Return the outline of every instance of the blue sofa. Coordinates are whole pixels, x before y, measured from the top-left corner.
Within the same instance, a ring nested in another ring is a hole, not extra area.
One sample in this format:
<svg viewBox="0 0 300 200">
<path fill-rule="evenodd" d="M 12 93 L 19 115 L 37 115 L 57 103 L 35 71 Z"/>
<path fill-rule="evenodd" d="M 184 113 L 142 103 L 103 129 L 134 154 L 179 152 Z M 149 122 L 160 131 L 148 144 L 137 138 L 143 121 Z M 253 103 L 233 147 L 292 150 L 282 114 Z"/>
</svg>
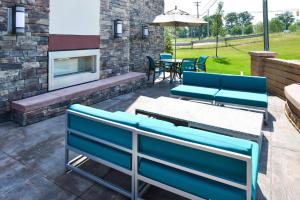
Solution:
<svg viewBox="0 0 300 200">
<path fill-rule="evenodd" d="M 267 79 L 265 77 L 245 76 L 229 75 L 219 74 L 205 73 L 187 72 L 183 72 L 183 84 L 172 89 L 170 94 L 178 96 L 198 99 L 208 101 L 215 104 L 221 104 L 239 106 L 248 108 L 253 109 L 263 110 L 265 113 L 265 118 L 267 121 L 268 111 Z"/>
<path fill-rule="evenodd" d="M 67 112 L 66 151 L 66 169 L 72 170 L 124 195 L 132 199 L 138 199 L 140 188 L 139 181 L 159 187 L 190 199 L 200 199 L 198 198 L 221 200 L 228 199 L 245 200 L 255 200 L 256 198 L 259 157 L 259 147 L 257 143 L 250 141 L 226 136 L 211 132 L 184 127 L 178 127 L 169 122 L 123 112 L 109 112 L 81 105 L 72 105 Z M 131 176 L 132 190 L 128 191 L 105 181 L 78 168 L 75 164 L 81 157 L 69 161 L 69 150 L 127 174 Z"/>
</svg>

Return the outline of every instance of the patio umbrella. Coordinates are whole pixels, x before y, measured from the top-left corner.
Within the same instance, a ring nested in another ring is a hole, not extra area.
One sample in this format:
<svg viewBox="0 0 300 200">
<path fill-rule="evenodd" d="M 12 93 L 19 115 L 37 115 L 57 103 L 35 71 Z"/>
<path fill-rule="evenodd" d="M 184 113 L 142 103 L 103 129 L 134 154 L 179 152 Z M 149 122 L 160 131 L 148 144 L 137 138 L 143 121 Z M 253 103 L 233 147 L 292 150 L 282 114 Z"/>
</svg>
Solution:
<svg viewBox="0 0 300 200">
<path fill-rule="evenodd" d="M 154 25 L 156 25 L 166 27 L 174 27 L 175 29 L 175 61 L 176 59 L 176 49 L 177 51 L 176 44 L 177 44 L 176 37 L 176 28 L 180 26 L 198 26 L 202 24 L 206 24 L 207 22 L 199 18 L 195 17 L 184 11 L 177 9 L 177 6 L 175 6 L 175 9 L 167 12 L 161 15 L 156 16 L 152 23 L 149 24 Z"/>
</svg>

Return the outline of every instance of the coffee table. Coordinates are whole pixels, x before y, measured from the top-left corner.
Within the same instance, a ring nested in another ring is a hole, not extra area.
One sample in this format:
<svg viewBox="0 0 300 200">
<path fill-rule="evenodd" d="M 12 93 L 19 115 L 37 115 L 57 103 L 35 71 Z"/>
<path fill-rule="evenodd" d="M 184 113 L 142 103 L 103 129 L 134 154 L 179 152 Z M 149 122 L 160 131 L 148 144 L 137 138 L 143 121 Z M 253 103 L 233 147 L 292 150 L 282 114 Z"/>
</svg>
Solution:
<svg viewBox="0 0 300 200">
<path fill-rule="evenodd" d="M 146 104 L 138 105 L 135 110 L 136 114 L 141 114 L 175 123 L 177 125 L 185 125 L 191 127 L 209 131 L 230 136 L 254 141 L 258 143 L 261 148 L 262 138 L 263 114 L 259 113 L 236 109 L 217 106 L 196 102 L 188 101 L 165 97 L 160 97 L 150 101 Z"/>
</svg>

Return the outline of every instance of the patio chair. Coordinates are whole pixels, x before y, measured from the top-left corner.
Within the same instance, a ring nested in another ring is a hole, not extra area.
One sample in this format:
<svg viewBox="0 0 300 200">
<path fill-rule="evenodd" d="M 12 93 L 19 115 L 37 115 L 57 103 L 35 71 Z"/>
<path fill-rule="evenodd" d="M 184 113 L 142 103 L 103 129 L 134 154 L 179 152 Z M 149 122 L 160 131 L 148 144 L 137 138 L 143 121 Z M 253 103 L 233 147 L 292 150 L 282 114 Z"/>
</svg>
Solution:
<svg viewBox="0 0 300 200">
<path fill-rule="evenodd" d="M 149 62 L 149 66 L 147 74 L 148 76 L 148 82 L 150 79 L 150 75 L 152 70 L 153 72 L 153 85 L 155 81 L 156 74 L 160 74 L 158 75 L 159 77 L 162 72 L 165 73 L 165 71 L 161 66 L 157 66 L 153 58 L 149 56 L 147 56 L 147 58 Z"/>
<path fill-rule="evenodd" d="M 170 72 L 172 65 L 172 63 L 160 62 L 161 67 L 162 67 L 164 68 L 164 72 L 165 71 Z M 161 53 L 160 56 L 160 60 L 167 59 L 171 59 L 173 58 L 172 55 L 173 54 L 167 53 Z M 165 78 L 165 72 L 164 73 L 164 80 Z"/>
<path fill-rule="evenodd" d="M 182 79 L 182 75 L 184 71 L 190 71 L 194 72 L 196 69 L 196 60 L 198 59 L 192 58 L 187 58 L 183 59 L 181 64 L 176 70 L 176 74 L 178 75 L 179 79 Z"/>
<path fill-rule="evenodd" d="M 206 72 L 207 71 L 206 68 L 206 62 L 209 56 L 203 55 L 201 56 L 200 56 L 197 62 L 197 71 L 202 71 Z"/>
</svg>

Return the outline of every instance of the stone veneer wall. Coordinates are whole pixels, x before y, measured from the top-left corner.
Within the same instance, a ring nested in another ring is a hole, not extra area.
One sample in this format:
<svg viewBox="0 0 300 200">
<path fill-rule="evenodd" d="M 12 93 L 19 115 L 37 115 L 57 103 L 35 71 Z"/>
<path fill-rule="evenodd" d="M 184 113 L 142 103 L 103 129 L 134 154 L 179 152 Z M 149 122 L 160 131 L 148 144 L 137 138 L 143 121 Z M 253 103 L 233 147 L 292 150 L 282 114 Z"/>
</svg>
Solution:
<svg viewBox="0 0 300 200">
<path fill-rule="evenodd" d="M 0 122 L 10 120 L 11 102 L 48 92 L 48 47 L 49 25 L 49 0 L 0 0 Z M 149 22 L 157 15 L 163 13 L 164 7 L 164 0 L 100 0 L 101 4 L 100 15 L 100 51 L 101 55 L 100 60 L 101 79 L 133 71 L 145 72 L 146 66 L 146 55 L 156 56 L 164 50 L 163 41 L 163 28 L 150 27 L 151 36 L 145 40 L 141 39 L 142 23 Z M 16 4 L 24 4 L 26 9 L 26 35 L 17 37 L 7 33 L 7 8 Z M 123 38 L 117 39 L 113 37 L 113 19 L 119 19 L 123 20 L 124 33 Z"/>
<path fill-rule="evenodd" d="M 33 96 L 47 92 L 47 77 L 48 69 L 47 65 L 48 59 L 47 54 L 48 50 L 49 16 L 49 0 L 32 0 L 28 1 L 20 0 L 0 0 L 0 121 L 8 120 L 9 116 L 11 101 L 17 100 Z M 25 4 L 26 10 L 26 31 L 25 35 L 19 36 L 12 35 L 7 32 L 7 8 L 19 3 Z"/>
<path fill-rule="evenodd" d="M 164 33 L 162 28 L 154 26 L 149 26 L 149 31 L 150 33 L 148 38 L 142 39 L 142 25 L 148 22 L 154 21 L 152 17 L 160 14 L 164 12 L 164 1 L 158 0 L 130 0 L 131 5 L 130 8 L 130 59 L 131 63 L 129 64 L 131 71 L 145 72 L 148 66 L 148 62 L 146 58 L 147 55 L 153 56 L 155 59 L 159 59 L 159 53 L 162 53 L 164 46 L 164 36 L 163 38 Z M 146 9 L 140 9 L 144 7 Z"/>
<path fill-rule="evenodd" d="M 284 87 L 295 83 L 300 83 L 300 61 L 296 61 L 277 59 L 275 58 L 277 54 L 273 52 L 250 52 L 251 58 L 251 67 L 252 75 L 259 76 L 263 76 L 267 77 L 268 81 L 268 91 L 273 94 L 283 99 L 285 99 L 284 91 Z"/>
<path fill-rule="evenodd" d="M 129 8 L 129 0 L 100 0 L 101 4 L 100 17 L 100 68 L 100 74 L 101 78 L 105 78 L 120 74 L 123 74 L 129 72 L 129 45 L 130 47 L 129 41 L 130 29 L 129 31 L 130 18 L 128 10 Z M 123 38 L 114 38 L 113 29 L 113 21 L 117 19 L 123 20 Z"/>
<path fill-rule="evenodd" d="M 101 69 L 101 78 L 107 78 L 119 74 L 123 74 L 129 71 L 144 72 L 146 71 L 147 64 L 146 59 L 146 55 L 150 55 L 156 57 L 164 50 L 163 28 L 150 26 L 150 35 L 148 39 L 142 39 L 142 25 L 151 22 L 155 16 L 164 12 L 164 0 L 101 0 L 101 11 L 100 16 L 101 20 L 100 27 L 100 51 L 101 57 L 100 61 Z M 113 20 L 117 19 L 121 19 L 123 22 L 124 33 L 122 38 L 115 39 L 113 33 Z"/>
</svg>

